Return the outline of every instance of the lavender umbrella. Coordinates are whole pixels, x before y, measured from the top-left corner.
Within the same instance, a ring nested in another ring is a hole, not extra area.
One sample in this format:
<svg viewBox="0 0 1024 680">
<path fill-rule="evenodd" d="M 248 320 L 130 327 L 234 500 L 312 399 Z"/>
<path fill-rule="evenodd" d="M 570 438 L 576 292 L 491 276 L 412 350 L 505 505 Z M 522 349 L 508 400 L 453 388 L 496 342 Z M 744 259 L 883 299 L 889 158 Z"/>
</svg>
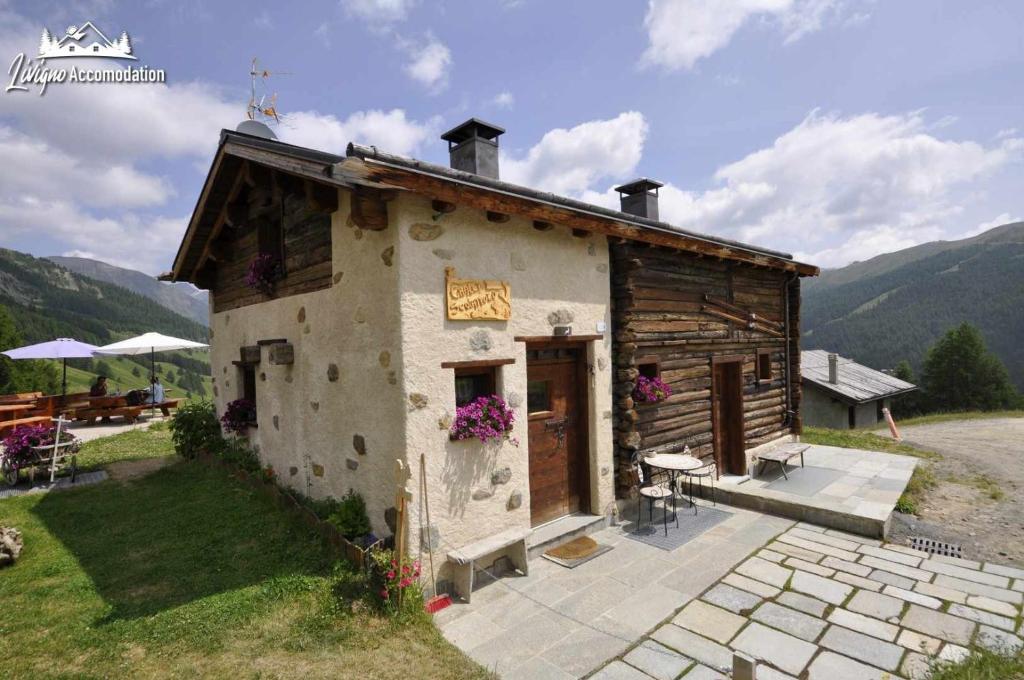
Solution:
<svg viewBox="0 0 1024 680">
<path fill-rule="evenodd" d="M 94 352 L 99 347 L 69 338 L 59 338 L 55 340 L 4 351 L 0 353 L 14 360 L 36 359 L 63 359 L 62 395 L 66 396 L 67 383 L 66 362 L 67 358 L 92 358 Z"/>
</svg>

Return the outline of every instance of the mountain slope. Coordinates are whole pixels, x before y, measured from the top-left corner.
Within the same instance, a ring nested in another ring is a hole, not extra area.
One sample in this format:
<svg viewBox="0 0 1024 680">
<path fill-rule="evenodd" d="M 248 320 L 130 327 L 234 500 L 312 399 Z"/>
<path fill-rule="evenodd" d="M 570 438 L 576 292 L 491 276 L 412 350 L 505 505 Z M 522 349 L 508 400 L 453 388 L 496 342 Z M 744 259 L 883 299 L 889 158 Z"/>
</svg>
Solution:
<svg viewBox="0 0 1024 680">
<path fill-rule="evenodd" d="M 951 327 L 967 320 L 980 329 L 988 345 L 1004 361 L 1016 386 L 1024 388 L 1024 222 L 1000 226 L 975 237 L 958 241 L 929 243 L 850 265 L 841 269 L 823 272 L 819 280 L 808 280 L 803 288 L 802 322 L 803 344 L 807 349 L 829 349 L 876 368 L 891 368 L 903 358 L 919 369 L 926 349 Z"/>
<path fill-rule="evenodd" d="M 71 271 L 91 278 L 120 286 L 151 299 L 179 314 L 204 325 L 208 325 L 208 294 L 187 283 L 167 283 L 158 281 L 153 277 L 138 271 L 118 267 L 101 261 L 78 257 L 50 256 L 48 259 Z"/>
</svg>

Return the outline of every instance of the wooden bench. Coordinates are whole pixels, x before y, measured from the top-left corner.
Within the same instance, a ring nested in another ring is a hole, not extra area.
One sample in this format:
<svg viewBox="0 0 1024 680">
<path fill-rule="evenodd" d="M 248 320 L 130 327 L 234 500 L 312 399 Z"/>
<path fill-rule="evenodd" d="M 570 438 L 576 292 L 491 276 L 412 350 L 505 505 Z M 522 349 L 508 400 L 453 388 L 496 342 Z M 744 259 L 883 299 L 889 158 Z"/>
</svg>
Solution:
<svg viewBox="0 0 1024 680">
<path fill-rule="evenodd" d="M 144 406 L 122 406 L 110 408 L 88 408 L 75 410 L 73 416 L 76 421 L 86 421 L 90 426 L 99 418 L 107 418 L 115 416 L 123 417 L 127 423 L 133 423 L 139 418 L 146 407 Z"/>
<path fill-rule="evenodd" d="M 785 478 L 788 480 L 788 475 L 785 468 L 790 459 L 799 456 L 801 467 L 804 467 L 804 452 L 810 448 L 810 444 L 790 443 L 773 449 L 757 455 L 756 458 L 760 464 L 760 468 L 755 476 L 760 476 L 763 472 L 766 465 L 771 462 L 777 463 L 782 471 Z"/>
<path fill-rule="evenodd" d="M 528 572 L 526 540 L 531 533 L 530 529 L 511 529 L 464 546 L 447 554 L 448 560 L 455 564 L 455 573 L 454 586 L 457 594 L 469 604 L 473 589 L 475 570 L 475 561 L 505 548 L 513 548 L 508 555 L 517 569 L 526 575 Z"/>
<path fill-rule="evenodd" d="M 5 435 L 19 425 L 33 425 L 45 422 L 50 422 L 50 418 L 46 416 L 31 416 L 13 420 L 9 420 L 0 422 L 0 435 Z"/>
<path fill-rule="evenodd" d="M 169 417 L 171 408 L 177 409 L 180 399 L 175 399 L 171 400 L 164 400 L 163 402 L 155 404 L 155 408 L 159 408 L 162 413 L 164 417 Z"/>
</svg>

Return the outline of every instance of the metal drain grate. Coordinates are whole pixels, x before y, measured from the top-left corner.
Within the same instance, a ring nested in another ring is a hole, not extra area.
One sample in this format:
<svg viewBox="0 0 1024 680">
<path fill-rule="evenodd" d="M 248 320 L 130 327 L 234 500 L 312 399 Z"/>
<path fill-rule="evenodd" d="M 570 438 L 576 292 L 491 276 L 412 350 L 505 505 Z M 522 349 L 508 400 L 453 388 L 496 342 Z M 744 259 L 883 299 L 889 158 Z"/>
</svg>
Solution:
<svg viewBox="0 0 1024 680">
<path fill-rule="evenodd" d="M 963 550 L 962 546 L 943 542 L 923 537 L 916 536 L 910 538 L 910 546 L 914 549 L 922 551 L 931 554 L 959 558 L 963 558 Z"/>
</svg>

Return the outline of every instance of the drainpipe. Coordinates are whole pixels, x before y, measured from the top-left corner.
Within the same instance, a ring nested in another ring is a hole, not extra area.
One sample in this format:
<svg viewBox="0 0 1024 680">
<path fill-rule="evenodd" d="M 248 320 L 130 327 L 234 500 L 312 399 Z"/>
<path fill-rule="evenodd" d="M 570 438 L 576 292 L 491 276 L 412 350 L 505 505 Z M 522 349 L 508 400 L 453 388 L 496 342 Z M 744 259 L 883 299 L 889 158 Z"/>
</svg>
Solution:
<svg viewBox="0 0 1024 680">
<path fill-rule="evenodd" d="M 784 326 L 785 342 L 784 351 L 785 393 L 785 399 L 786 407 L 784 424 L 788 426 L 792 424 L 794 413 L 792 409 L 790 348 L 791 344 L 790 321 L 790 288 L 793 282 L 799 275 L 794 272 L 790 272 L 783 284 L 784 312 Z"/>
</svg>

